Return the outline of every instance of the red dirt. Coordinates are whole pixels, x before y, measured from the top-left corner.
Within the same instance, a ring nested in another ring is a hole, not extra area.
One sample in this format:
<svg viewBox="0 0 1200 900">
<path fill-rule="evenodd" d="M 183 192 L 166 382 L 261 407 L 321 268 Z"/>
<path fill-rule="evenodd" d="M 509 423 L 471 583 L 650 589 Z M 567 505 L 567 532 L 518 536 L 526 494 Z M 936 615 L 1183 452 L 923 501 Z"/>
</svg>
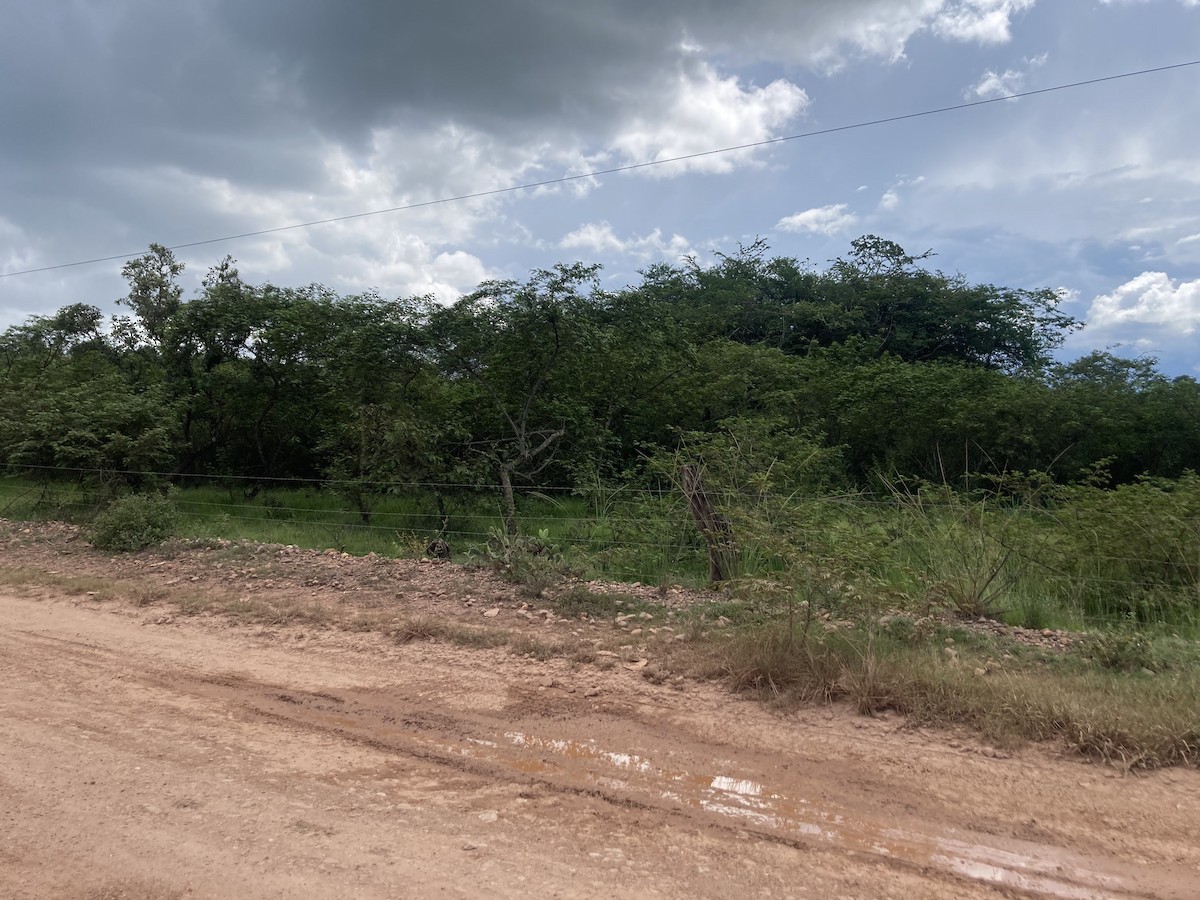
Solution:
<svg viewBox="0 0 1200 900">
<path fill-rule="evenodd" d="M 457 567 L 356 560 L 280 551 L 108 559 L 58 531 L 0 532 L 0 573 L 10 575 L 0 606 L 0 897 L 41 898 L 516 896 L 712 896 L 951 898 L 1013 896 L 1192 898 L 1200 895 L 1200 772 L 1174 769 L 1130 778 L 1035 746 L 1006 754 L 959 735 L 925 733 L 896 718 L 865 719 L 839 707 L 780 712 L 700 682 L 653 684 L 638 667 L 537 659 L 425 641 L 397 645 L 380 633 L 319 624 L 244 625 L 212 611 L 185 617 L 172 609 L 173 596 L 324 603 L 340 617 L 415 611 L 566 639 L 589 625 L 527 617 L 511 587 Z M 140 586 L 169 594 L 143 607 L 151 595 L 124 596 Z M 633 656 L 654 651 L 623 635 Z"/>
</svg>

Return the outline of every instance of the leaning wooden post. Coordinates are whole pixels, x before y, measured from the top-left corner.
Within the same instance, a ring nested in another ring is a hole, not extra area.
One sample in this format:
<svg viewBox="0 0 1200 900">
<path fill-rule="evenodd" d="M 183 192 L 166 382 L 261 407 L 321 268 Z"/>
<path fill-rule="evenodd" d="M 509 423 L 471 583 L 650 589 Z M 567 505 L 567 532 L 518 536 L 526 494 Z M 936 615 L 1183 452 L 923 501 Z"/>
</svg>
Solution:
<svg viewBox="0 0 1200 900">
<path fill-rule="evenodd" d="M 736 559 L 737 551 L 731 525 L 726 518 L 717 511 L 705 489 L 700 466 L 693 464 L 686 464 L 680 467 L 680 479 L 682 488 L 694 520 L 705 540 L 710 564 L 710 581 L 715 584 L 725 581 L 732 575 L 733 564 Z"/>
</svg>

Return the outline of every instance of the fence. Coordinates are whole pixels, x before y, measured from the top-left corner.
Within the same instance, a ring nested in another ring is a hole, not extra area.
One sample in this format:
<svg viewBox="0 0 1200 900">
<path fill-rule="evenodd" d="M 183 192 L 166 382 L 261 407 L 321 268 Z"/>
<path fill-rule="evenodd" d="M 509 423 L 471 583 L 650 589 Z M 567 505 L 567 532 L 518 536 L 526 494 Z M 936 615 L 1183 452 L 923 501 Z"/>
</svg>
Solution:
<svg viewBox="0 0 1200 900">
<path fill-rule="evenodd" d="M 730 525 L 734 580 L 764 579 L 835 605 L 850 594 L 883 607 L 922 609 L 946 605 L 966 614 L 1002 615 L 1017 624 L 1086 627 L 1132 622 L 1198 622 L 1200 607 L 1200 488 L 1166 509 L 1157 495 L 1114 504 L 1103 493 L 1047 504 L 967 496 L 944 491 L 921 493 L 791 495 L 708 486 L 710 498 Z M 181 537 L 238 539 L 387 555 L 420 555 L 433 537 L 443 536 L 459 559 L 486 556 L 486 544 L 504 528 L 500 486 L 440 482 L 375 482 L 156 473 L 24 467 L 0 471 L 0 518 L 65 519 L 85 525 L 112 498 L 111 477 L 173 485 Z M 565 566 L 591 577 L 656 584 L 702 585 L 709 579 L 709 548 L 690 515 L 686 498 L 676 486 L 639 487 L 598 483 L 580 488 L 518 488 L 518 527 L 558 551 Z"/>
</svg>

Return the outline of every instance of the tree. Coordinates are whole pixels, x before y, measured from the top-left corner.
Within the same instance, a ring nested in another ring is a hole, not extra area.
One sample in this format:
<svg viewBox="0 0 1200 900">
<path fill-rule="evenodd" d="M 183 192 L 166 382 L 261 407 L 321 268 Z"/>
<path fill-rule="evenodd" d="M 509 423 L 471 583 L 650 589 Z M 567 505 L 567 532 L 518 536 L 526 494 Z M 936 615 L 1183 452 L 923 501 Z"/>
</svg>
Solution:
<svg viewBox="0 0 1200 900">
<path fill-rule="evenodd" d="M 447 445 L 454 436 L 463 436 L 448 386 L 425 350 L 425 328 L 433 305 L 428 299 L 384 300 L 373 294 L 342 299 L 323 308 L 325 321 L 311 348 L 312 360 L 321 369 L 321 450 L 325 473 L 338 482 L 339 490 L 355 503 L 364 523 L 370 520 L 373 498 L 391 482 L 423 483 L 443 480 L 448 460 Z"/>
<path fill-rule="evenodd" d="M 171 319 L 179 310 L 182 304 L 182 289 L 177 280 L 184 270 L 184 264 L 176 260 L 172 251 L 161 244 L 152 243 L 147 254 L 126 263 L 122 269 L 122 276 L 129 282 L 129 293 L 117 302 L 133 310 L 135 318 L 118 320 L 118 331 L 131 346 L 148 344 L 156 348 L 162 341 Z"/>
<path fill-rule="evenodd" d="M 873 346 L 875 355 L 893 354 L 908 362 L 955 361 L 1011 373 L 1041 373 L 1052 361 L 1051 354 L 1080 323 L 1057 310 L 1062 298 L 1052 289 L 1028 290 L 969 284 L 964 277 L 928 271 L 918 264 L 931 257 L 931 252 L 914 257 L 892 242 L 870 234 L 853 241 L 849 260 L 836 260 L 829 273 L 833 295 L 842 295 L 844 304 L 855 311 L 861 322 L 859 335 Z"/>
<path fill-rule="evenodd" d="M 138 473 L 158 471 L 172 461 L 174 437 L 172 409 L 161 386 L 136 385 L 120 365 L 117 349 L 109 345 L 100 330 L 102 315 L 97 308 L 76 303 L 47 318 L 36 316 L 0 335 L 0 354 L 6 376 L 0 380 L 0 460 L 44 472 L 64 467 L 89 480 L 138 480 Z"/>
<path fill-rule="evenodd" d="M 534 478 L 552 462 L 558 443 L 574 428 L 587 420 L 587 409 L 567 392 L 559 391 L 556 380 L 569 358 L 587 358 L 596 352 L 597 332 L 588 312 L 592 297 L 598 290 L 596 277 L 599 267 L 576 264 L 535 271 L 527 281 L 490 281 L 454 305 L 434 312 L 430 320 L 431 344 L 446 375 L 478 394 L 472 449 L 486 457 L 499 478 L 503 495 L 505 527 L 510 534 L 517 534 L 513 476 Z"/>
</svg>

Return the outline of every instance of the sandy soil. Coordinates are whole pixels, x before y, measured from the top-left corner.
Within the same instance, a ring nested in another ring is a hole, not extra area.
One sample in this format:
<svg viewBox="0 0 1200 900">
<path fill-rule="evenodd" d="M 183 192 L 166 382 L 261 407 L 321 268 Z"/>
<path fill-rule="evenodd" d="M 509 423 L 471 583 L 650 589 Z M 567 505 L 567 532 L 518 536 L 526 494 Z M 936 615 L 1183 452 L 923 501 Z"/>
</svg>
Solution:
<svg viewBox="0 0 1200 900">
<path fill-rule="evenodd" d="M 212 611 L 180 616 L 162 590 L 198 597 L 290 597 L 381 614 L 391 605 L 503 627 L 590 638 L 582 624 L 541 617 L 497 581 L 452 567 L 326 557 L 268 548 L 248 553 L 107 559 L 61 534 L 11 532 L 0 533 L 0 571 L 17 574 L 0 593 L 0 897 L 34 898 L 537 896 L 863 897 L 944 898 L 1010 896 L 1195 898 L 1200 888 L 1200 772 L 1175 770 L 1129 777 L 1036 747 L 1003 753 L 962 735 L 924 733 L 895 718 L 865 719 L 838 707 L 785 712 L 732 696 L 718 685 L 647 679 L 641 661 L 538 659 L 426 641 L 398 645 L 377 632 L 309 624 L 247 625 Z M 630 657 L 653 651 L 622 632 Z"/>
</svg>

